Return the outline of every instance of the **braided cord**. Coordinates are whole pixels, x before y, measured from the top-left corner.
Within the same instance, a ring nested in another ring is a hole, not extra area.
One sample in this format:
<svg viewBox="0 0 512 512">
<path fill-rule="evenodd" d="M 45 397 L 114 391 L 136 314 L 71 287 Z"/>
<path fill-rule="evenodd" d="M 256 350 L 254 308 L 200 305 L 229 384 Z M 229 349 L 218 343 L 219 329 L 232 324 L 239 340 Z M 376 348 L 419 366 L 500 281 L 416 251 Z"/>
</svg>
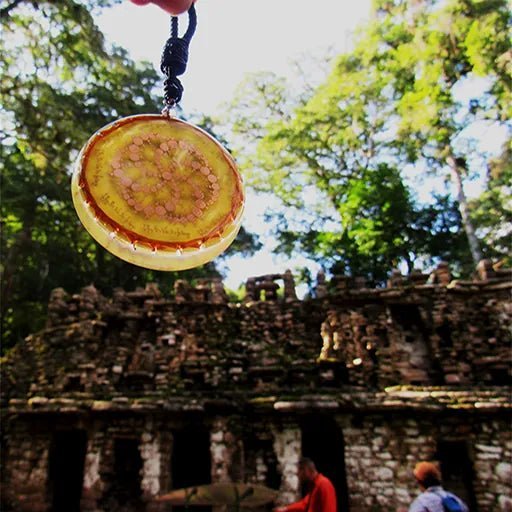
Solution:
<svg viewBox="0 0 512 512">
<path fill-rule="evenodd" d="M 177 77 L 185 72 L 188 60 L 189 44 L 195 32 L 197 24 L 197 17 L 194 5 L 193 3 L 188 12 L 189 20 L 189 24 L 187 30 L 181 39 L 178 34 L 178 18 L 174 16 L 171 19 L 171 34 L 164 47 L 160 68 L 162 72 L 166 77 L 164 84 L 164 102 L 166 107 L 173 107 L 181 100 L 184 88 L 180 81 Z"/>
</svg>

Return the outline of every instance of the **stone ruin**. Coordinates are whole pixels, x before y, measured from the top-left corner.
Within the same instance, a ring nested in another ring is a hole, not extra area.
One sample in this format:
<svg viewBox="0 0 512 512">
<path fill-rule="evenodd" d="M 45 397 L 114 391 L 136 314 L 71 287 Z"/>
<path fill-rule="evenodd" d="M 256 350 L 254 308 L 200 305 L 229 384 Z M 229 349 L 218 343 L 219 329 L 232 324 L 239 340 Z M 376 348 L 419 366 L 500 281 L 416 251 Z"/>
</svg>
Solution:
<svg viewBox="0 0 512 512">
<path fill-rule="evenodd" d="M 295 466 L 301 455 L 311 457 L 336 486 L 340 512 L 405 511 L 418 490 L 411 474 L 416 460 L 439 460 L 446 486 L 464 498 L 474 512 L 512 511 L 511 360 L 511 273 L 483 261 L 471 281 L 452 281 L 448 265 L 443 263 L 430 275 L 392 273 L 386 288 L 368 288 L 363 279 L 336 276 L 328 282 L 321 272 L 312 297 L 298 301 L 291 272 L 248 279 L 242 303 L 230 303 L 220 280 L 201 280 L 194 286 L 178 280 L 172 297 L 165 297 L 154 284 L 129 293 L 117 288 L 109 299 L 90 286 L 73 296 L 58 288 L 50 295 L 47 327 L 16 347 L 3 359 L 1 395 L 2 445 L 2 511 L 152 511 L 169 510 L 154 498 L 172 489 L 220 481 L 260 483 L 278 489 L 280 504 L 296 499 L 301 494 Z"/>
</svg>

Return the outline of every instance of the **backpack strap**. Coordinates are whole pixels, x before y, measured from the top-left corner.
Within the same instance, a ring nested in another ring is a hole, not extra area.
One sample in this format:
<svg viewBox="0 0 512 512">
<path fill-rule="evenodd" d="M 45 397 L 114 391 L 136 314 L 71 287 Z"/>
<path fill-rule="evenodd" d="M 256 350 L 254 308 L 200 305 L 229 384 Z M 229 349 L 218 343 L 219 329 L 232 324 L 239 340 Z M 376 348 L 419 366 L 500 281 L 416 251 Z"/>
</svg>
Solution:
<svg viewBox="0 0 512 512">
<path fill-rule="evenodd" d="M 454 494 L 446 490 L 442 489 L 442 492 L 433 490 L 429 491 L 437 496 L 441 499 L 441 504 L 444 511 L 452 510 L 461 510 L 461 511 L 465 509 L 459 497 Z M 452 508 L 451 504 L 456 504 L 457 509 Z"/>
<path fill-rule="evenodd" d="M 435 495 L 440 498 L 441 501 L 440 502 L 442 508 L 444 511 L 444 507 L 442 502 L 444 498 L 444 497 L 441 493 L 434 490 L 427 490 L 427 492 L 428 492 Z M 428 507 L 424 507 L 427 509 L 426 512 L 431 512 L 429 508 L 428 510 Z"/>
</svg>

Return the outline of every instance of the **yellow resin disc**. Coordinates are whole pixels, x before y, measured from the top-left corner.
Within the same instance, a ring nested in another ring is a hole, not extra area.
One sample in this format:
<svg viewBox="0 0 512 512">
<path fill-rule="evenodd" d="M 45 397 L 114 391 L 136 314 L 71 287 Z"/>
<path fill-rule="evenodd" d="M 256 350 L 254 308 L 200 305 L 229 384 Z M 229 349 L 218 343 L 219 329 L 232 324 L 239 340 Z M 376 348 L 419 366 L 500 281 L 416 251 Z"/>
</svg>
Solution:
<svg viewBox="0 0 512 512">
<path fill-rule="evenodd" d="M 72 197 L 78 216 L 93 238 L 109 251 L 121 259 L 143 267 L 159 270 L 181 270 L 202 265 L 220 254 L 233 242 L 240 227 L 244 203 L 242 180 L 230 155 L 218 142 L 202 130 L 186 122 L 164 115 L 139 115 L 128 117 L 107 125 L 92 136 L 80 152 L 72 178 Z"/>
</svg>

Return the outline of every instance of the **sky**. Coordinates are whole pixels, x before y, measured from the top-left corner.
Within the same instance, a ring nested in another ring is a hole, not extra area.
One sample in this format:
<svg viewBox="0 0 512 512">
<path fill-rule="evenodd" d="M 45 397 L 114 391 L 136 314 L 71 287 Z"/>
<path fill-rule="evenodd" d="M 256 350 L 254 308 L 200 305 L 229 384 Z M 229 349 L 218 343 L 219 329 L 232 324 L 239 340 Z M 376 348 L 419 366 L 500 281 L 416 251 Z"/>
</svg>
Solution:
<svg viewBox="0 0 512 512">
<path fill-rule="evenodd" d="M 181 106 L 187 111 L 194 110 L 206 113 L 216 113 L 223 103 L 228 101 L 246 73 L 266 70 L 285 75 L 291 71 L 290 61 L 304 53 L 316 53 L 332 46 L 339 54 L 349 48 L 358 24 L 369 18 L 371 0 L 325 0 L 198 0 L 196 7 L 198 18 L 197 29 L 191 44 L 188 67 L 181 81 L 186 89 Z M 169 15 L 154 5 L 141 7 L 124 0 L 121 4 L 106 10 L 97 19 L 98 24 L 110 40 L 127 49 L 135 60 L 150 60 L 158 70 L 162 48 L 169 34 Z M 180 35 L 185 29 L 188 21 L 187 14 L 180 16 Z"/>
<path fill-rule="evenodd" d="M 287 77 L 293 78 L 293 61 L 306 54 L 322 54 L 329 49 L 336 54 L 350 50 L 356 28 L 370 17 L 371 0 L 218 0 L 198 0 L 196 7 L 198 18 L 197 30 L 190 47 L 188 68 L 182 79 L 185 90 L 181 104 L 185 112 L 200 112 L 207 115 L 217 115 L 231 98 L 237 86 L 248 72 L 271 71 Z M 155 5 L 137 6 L 125 0 L 121 4 L 106 10 L 96 20 L 109 41 L 125 48 L 134 60 L 149 60 L 158 69 L 162 49 L 169 34 L 169 16 Z M 276 240 L 263 236 L 264 248 L 253 257 L 246 259 L 234 256 L 224 261 L 225 285 L 235 290 L 250 276 L 284 272 L 287 268 L 294 269 L 308 265 L 313 272 L 320 270 L 317 265 L 303 258 L 295 258 L 291 261 L 270 254 Z M 248 192 L 244 223 L 245 228 L 264 236 L 265 228 L 263 217 L 267 204 Z M 180 19 L 180 35 L 186 29 L 188 18 L 184 14 Z M 306 290 L 304 286 L 297 289 L 301 296 Z"/>
<path fill-rule="evenodd" d="M 223 113 L 224 105 L 230 102 L 235 90 L 247 73 L 270 71 L 286 77 L 293 83 L 297 78 L 294 72 L 293 61 L 305 62 L 304 55 L 334 55 L 351 50 L 357 28 L 371 17 L 371 0 L 198 0 L 196 5 L 198 20 L 197 30 L 190 47 L 188 69 L 181 79 L 185 89 L 181 105 L 187 114 L 199 113 L 213 117 Z M 134 60 L 149 60 L 158 70 L 162 49 L 169 35 L 170 16 L 154 5 L 139 7 L 125 0 L 121 4 L 105 10 L 97 18 L 97 23 L 110 41 L 126 49 Z M 320 269 L 315 263 L 299 257 L 289 261 L 285 257 L 271 254 L 276 241 L 264 233 L 269 228 L 262 217 L 270 204 L 248 190 L 244 222 L 245 229 L 260 235 L 264 248 L 251 258 L 236 256 L 223 260 L 220 265 L 225 277 L 224 282 L 227 287 L 235 290 L 249 277 L 307 266 L 314 274 Z M 476 122 L 465 135 L 475 137 L 480 150 L 497 155 L 505 137 L 504 129 Z M 403 169 L 404 179 L 411 185 L 420 202 L 429 202 L 433 191 L 445 193 L 448 186 L 442 177 L 418 181 L 419 170 L 410 166 Z M 479 96 L 487 87 L 485 80 L 473 78 L 461 84 L 456 94 L 459 100 L 466 104 L 470 98 Z M 468 197 L 475 197 L 482 190 L 485 173 L 480 171 L 485 162 L 473 161 L 481 178 L 465 182 L 465 190 Z M 317 67 L 308 74 L 309 83 L 319 83 L 322 78 Z M 180 17 L 180 35 L 185 30 L 188 22 L 187 14 Z M 307 290 L 304 285 L 298 292 L 301 296 Z"/>
</svg>

